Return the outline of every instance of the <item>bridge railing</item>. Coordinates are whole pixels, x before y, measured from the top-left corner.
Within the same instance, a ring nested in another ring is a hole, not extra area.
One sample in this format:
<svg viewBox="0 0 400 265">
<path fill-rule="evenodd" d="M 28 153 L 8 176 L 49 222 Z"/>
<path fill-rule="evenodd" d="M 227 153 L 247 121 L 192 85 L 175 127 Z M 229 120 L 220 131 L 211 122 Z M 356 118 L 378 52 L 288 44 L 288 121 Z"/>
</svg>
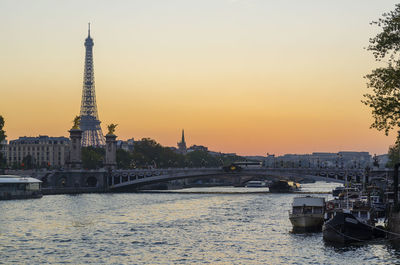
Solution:
<svg viewBox="0 0 400 265">
<path fill-rule="evenodd" d="M 111 178 L 108 183 L 112 186 L 122 183 L 129 182 L 146 178 L 153 178 L 159 176 L 171 176 L 179 174 L 185 174 L 190 175 L 197 172 L 201 172 L 205 173 L 210 172 L 215 172 L 223 169 L 221 168 L 208 168 L 203 167 L 199 168 L 179 168 L 157 169 L 143 169 L 121 170 L 112 170 Z"/>
<path fill-rule="evenodd" d="M 118 169 L 112 171 L 111 179 L 109 179 L 109 185 L 115 185 L 129 182 L 133 182 L 147 178 L 156 178 L 160 180 L 172 178 L 177 176 L 186 175 L 189 177 L 205 175 L 209 173 L 213 174 L 215 173 L 219 174 L 224 172 L 222 167 L 217 167 L 209 168 L 205 167 L 191 168 L 183 168 L 141 169 L 122 170 Z M 294 174 L 301 175 L 316 176 L 342 180 L 344 179 L 345 175 L 354 179 L 358 177 L 361 178 L 364 172 L 357 169 L 349 170 L 346 171 L 341 169 L 325 169 L 303 168 L 270 168 L 266 167 L 254 168 L 255 167 L 249 168 L 243 167 L 241 171 L 242 174 L 247 172 L 249 173 L 268 174 L 268 172 L 276 174 L 282 173 L 283 174 Z M 165 175 L 165 179 L 161 177 Z"/>
</svg>

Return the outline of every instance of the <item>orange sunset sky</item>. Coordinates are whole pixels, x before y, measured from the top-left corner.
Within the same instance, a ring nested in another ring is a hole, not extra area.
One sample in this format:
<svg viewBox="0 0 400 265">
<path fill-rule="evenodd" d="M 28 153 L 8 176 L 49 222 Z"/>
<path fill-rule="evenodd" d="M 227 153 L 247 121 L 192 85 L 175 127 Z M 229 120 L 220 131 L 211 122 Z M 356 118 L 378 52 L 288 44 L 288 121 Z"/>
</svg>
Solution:
<svg viewBox="0 0 400 265">
<path fill-rule="evenodd" d="M 206 145 L 211 150 L 249 155 L 282 154 L 286 153 L 335 152 L 342 150 L 366 151 L 379 154 L 386 153 L 389 145 L 394 143 L 394 133 L 388 136 L 369 127 L 372 122 L 370 110 L 360 102 L 364 93 L 368 92 L 364 76 L 379 65 L 365 48 L 379 29 L 368 24 L 393 8 L 397 1 L 385 0 L 301 0 L 220 0 L 78 1 L 52 1 L 48 0 L 28 1 L 0 0 L 0 98 L 0 113 L 6 120 L 5 129 L 9 140 L 24 136 L 67 136 L 74 117 L 79 114 L 84 64 L 84 40 L 87 35 L 87 23 L 91 21 L 94 44 L 94 62 L 97 102 L 103 133 L 109 123 L 119 123 L 116 133 L 120 139 L 151 137 L 165 146 L 175 146 L 180 137 L 181 129 L 185 129 L 187 144 Z"/>
</svg>

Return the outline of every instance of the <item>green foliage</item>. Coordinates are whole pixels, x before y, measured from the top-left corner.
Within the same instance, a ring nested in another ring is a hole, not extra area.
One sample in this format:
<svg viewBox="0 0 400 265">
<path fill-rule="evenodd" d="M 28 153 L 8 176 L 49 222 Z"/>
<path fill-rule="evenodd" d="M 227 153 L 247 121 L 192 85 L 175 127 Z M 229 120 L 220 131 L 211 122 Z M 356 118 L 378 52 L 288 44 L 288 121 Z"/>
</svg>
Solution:
<svg viewBox="0 0 400 265">
<path fill-rule="evenodd" d="M 394 11 L 383 14 L 383 18 L 371 23 L 382 28 L 382 31 L 373 38 L 370 39 L 370 43 L 368 50 L 372 51 L 377 61 L 387 58 L 387 67 L 381 67 L 372 71 L 372 73 L 366 76 L 368 88 L 373 88 L 373 93 L 364 95 L 365 100 L 362 100 L 363 103 L 372 109 L 372 114 L 374 121 L 370 128 L 375 128 L 380 131 L 384 131 L 387 136 L 390 130 L 400 125 L 400 62 L 398 57 L 400 50 L 400 4 L 397 4 Z"/>
<path fill-rule="evenodd" d="M 400 159 L 400 135 L 398 135 L 396 140 L 395 144 L 389 147 L 388 156 L 389 160 L 387 164 L 386 165 L 387 168 L 393 168 L 395 164 L 400 162 L 399 157 Z"/>
<path fill-rule="evenodd" d="M 144 138 L 141 140 L 134 143 L 134 151 L 130 152 L 120 149 L 117 150 L 117 164 L 118 168 L 145 168 L 154 167 L 158 168 L 181 167 L 217 167 L 230 164 L 237 161 L 243 161 L 244 159 L 238 156 L 225 156 L 221 154 L 220 156 L 214 156 L 205 151 L 195 151 L 184 154 L 180 154 L 168 147 L 164 147 L 152 139 L 148 138 Z"/>
<path fill-rule="evenodd" d="M 211 155 L 206 151 L 194 151 L 189 153 L 185 156 L 189 164 L 189 166 L 198 167 L 213 167 L 222 166 L 223 163 L 222 159 L 220 162 L 216 157 Z"/>
<path fill-rule="evenodd" d="M 104 148 L 92 147 L 82 147 L 82 165 L 84 169 L 95 169 L 103 167 L 103 163 L 105 155 L 105 150 Z"/>
<path fill-rule="evenodd" d="M 25 169 L 31 169 L 35 167 L 34 160 L 33 162 L 33 157 L 29 154 L 23 158 L 22 161 L 21 167 Z"/>
<path fill-rule="evenodd" d="M 237 162 L 246 161 L 246 159 L 240 156 L 234 155 L 222 155 L 222 153 L 220 157 L 219 155 L 219 161 L 222 161 L 222 163 L 224 166 L 232 164 L 233 162 Z"/>
<path fill-rule="evenodd" d="M 396 4 L 394 10 L 383 14 L 383 18 L 381 18 L 377 21 L 372 22 L 371 24 L 382 28 L 382 31 L 375 36 L 375 37 L 370 39 L 370 44 L 368 50 L 372 51 L 376 59 L 380 60 L 384 58 L 388 58 L 390 62 L 397 60 L 398 53 L 400 50 L 400 4 Z"/>
<path fill-rule="evenodd" d="M 0 169 L 6 168 L 7 167 L 6 158 L 2 155 L 4 154 L 0 153 Z"/>
<path fill-rule="evenodd" d="M 117 149 L 116 153 L 117 167 L 123 169 L 133 168 L 132 159 L 132 154 L 129 152 L 122 149 Z"/>
<path fill-rule="evenodd" d="M 3 129 L 5 123 L 4 119 L 0 114 L 0 145 L 1 147 L 1 143 L 6 137 L 5 131 Z"/>
<path fill-rule="evenodd" d="M 390 65 L 386 68 L 378 68 L 372 71 L 373 72 L 365 77 L 369 80 L 368 87 L 373 89 L 373 93 L 363 95 L 366 99 L 361 101 L 366 105 L 372 109 L 372 115 L 374 119 L 374 123 L 370 126 L 380 131 L 384 130 L 386 135 L 388 134 L 390 130 L 399 126 L 400 118 L 400 62 L 396 62 L 395 66 Z"/>
<path fill-rule="evenodd" d="M 174 151 L 167 147 L 164 147 L 155 141 L 149 138 L 144 138 L 140 141 L 134 143 L 134 150 L 132 153 L 132 163 L 136 168 L 157 167 L 165 168 L 170 167 L 180 167 L 184 166 L 184 156 L 180 154 L 176 154 Z"/>
<path fill-rule="evenodd" d="M 4 119 L 0 114 L 0 150 L 2 146 L 1 143 L 6 137 L 5 131 L 3 129 L 5 123 Z M 6 158 L 2 156 L 4 155 L 1 152 L 0 155 L 0 168 L 5 168 L 7 166 L 6 163 Z"/>
</svg>

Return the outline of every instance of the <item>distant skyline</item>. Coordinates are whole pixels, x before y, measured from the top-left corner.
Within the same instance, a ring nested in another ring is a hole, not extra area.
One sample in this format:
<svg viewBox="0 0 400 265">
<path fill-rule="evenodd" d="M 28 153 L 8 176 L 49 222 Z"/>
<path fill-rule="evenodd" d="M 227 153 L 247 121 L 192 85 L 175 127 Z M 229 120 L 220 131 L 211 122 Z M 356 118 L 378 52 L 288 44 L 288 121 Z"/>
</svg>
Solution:
<svg viewBox="0 0 400 265">
<path fill-rule="evenodd" d="M 243 155 L 262 155 L 271 154 L 352 151 L 366 151 L 379 154 L 385 153 L 395 140 L 395 132 L 388 136 L 369 127 L 372 122 L 370 110 L 361 103 L 362 95 L 368 91 L 364 76 L 379 65 L 365 48 L 379 29 L 369 24 L 384 13 L 393 10 L 397 1 L 354 0 L 348 1 L 307 0 L 301 1 L 245 0 L 101 1 L 52 1 L 48 0 L 28 1 L 0 0 L 0 48 L 2 52 L 0 68 L 1 115 L 5 118 L 8 141 L 23 136 L 67 136 L 74 117 L 79 114 L 81 100 L 85 51 L 84 42 L 87 35 L 87 23 L 91 22 L 91 35 L 94 41 L 94 71 L 98 109 L 103 131 L 109 123 L 119 124 L 116 133 L 119 139 L 150 137 L 165 146 L 175 146 L 184 128 L 188 147 L 194 144 L 208 146 L 212 151 L 233 152 Z"/>
</svg>

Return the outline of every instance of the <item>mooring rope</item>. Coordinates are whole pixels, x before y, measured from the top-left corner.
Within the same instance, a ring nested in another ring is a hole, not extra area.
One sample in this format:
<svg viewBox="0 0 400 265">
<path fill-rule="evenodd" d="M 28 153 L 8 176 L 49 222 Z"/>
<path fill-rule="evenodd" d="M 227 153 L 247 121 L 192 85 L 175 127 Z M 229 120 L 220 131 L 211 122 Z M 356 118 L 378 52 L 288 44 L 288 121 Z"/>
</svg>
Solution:
<svg viewBox="0 0 400 265">
<path fill-rule="evenodd" d="M 351 239 L 362 242 L 366 241 L 368 240 L 364 240 L 352 237 L 348 235 L 344 234 L 336 229 L 335 228 L 335 227 L 329 224 L 326 223 L 324 224 L 330 227 L 337 233 L 338 233 L 338 234 Z"/>
<path fill-rule="evenodd" d="M 360 239 L 344 234 L 336 229 L 331 225 L 326 223 L 324 224 L 332 228 L 338 234 L 348 238 L 351 239 L 361 242 L 371 242 L 376 243 L 381 242 L 390 241 L 398 239 L 400 239 L 400 234 L 392 232 L 387 231 L 367 224 L 366 225 L 375 229 L 377 229 L 384 232 L 396 235 L 398 236 L 393 238 L 387 239 L 389 238 L 382 239 L 372 240 L 364 240 Z"/>
</svg>

